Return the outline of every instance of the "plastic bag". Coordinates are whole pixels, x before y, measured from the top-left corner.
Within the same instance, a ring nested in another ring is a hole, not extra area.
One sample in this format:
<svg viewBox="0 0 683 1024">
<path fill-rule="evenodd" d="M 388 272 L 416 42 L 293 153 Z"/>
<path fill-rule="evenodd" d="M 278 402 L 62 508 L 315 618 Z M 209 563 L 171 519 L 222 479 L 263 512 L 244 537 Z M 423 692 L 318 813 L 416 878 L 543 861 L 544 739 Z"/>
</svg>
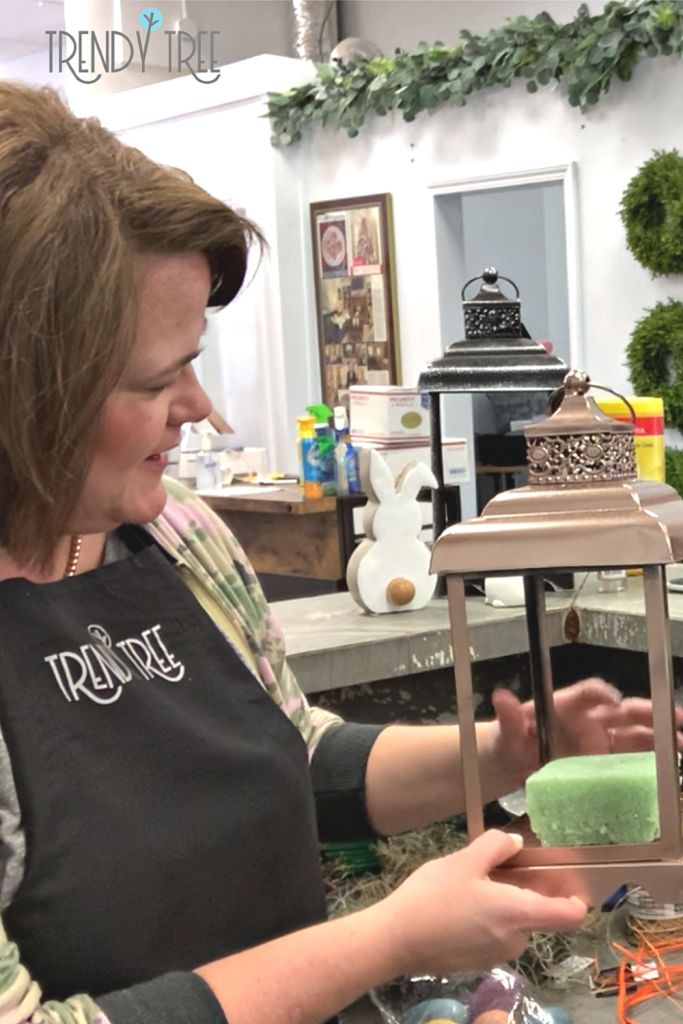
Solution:
<svg viewBox="0 0 683 1024">
<path fill-rule="evenodd" d="M 497 968 L 488 973 L 461 973 L 442 978 L 427 976 L 396 979 L 370 992 L 372 1000 L 381 1012 L 385 1024 L 553 1024 L 553 1017 L 534 1000 L 525 979 L 507 969 Z"/>
</svg>

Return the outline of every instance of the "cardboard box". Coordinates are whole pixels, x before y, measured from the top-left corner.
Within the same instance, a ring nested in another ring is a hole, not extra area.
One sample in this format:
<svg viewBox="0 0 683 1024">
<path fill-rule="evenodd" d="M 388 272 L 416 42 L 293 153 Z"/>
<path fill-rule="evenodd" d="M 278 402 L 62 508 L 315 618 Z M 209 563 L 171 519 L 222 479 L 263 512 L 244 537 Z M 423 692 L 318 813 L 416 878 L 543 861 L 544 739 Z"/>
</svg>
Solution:
<svg viewBox="0 0 683 1024">
<path fill-rule="evenodd" d="M 349 389 L 350 415 L 350 432 L 356 438 L 381 443 L 405 442 L 411 438 L 429 442 L 430 432 L 428 395 L 420 392 L 417 388 L 409 387 L 370 385 L 352 385 Z"/>
<path fill-rule="evenodd" d="M 360 451 L 365 448 L 373 448 L 381 454 L 396 477 L 408 462 L 422 462 L 431 467 L 431 446 L 429 441 L 420 441 L 410 444 L 382 444 L 352 435 L 352 443 Z M 442 441 L 444 485 L 456 486 L 468 482 L 470 478 L 467 440 L 463 438 L 449 438 Z"/>
</svg>

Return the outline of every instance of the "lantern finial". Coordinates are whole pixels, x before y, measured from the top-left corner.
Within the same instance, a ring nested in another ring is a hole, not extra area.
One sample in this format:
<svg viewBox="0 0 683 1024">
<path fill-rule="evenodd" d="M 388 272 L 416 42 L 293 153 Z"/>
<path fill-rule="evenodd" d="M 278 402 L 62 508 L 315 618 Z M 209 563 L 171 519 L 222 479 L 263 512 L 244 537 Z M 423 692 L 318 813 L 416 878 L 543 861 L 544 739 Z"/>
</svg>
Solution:
<svg viewBox="0 0 683 1024">
<path fill-rule="evenodd" d="M 573 394 L 584 395 L 589 389 L 591 384 L 589 375 L 585 371 L 571 370 L 566 375 L 561 390 L 566 394 Z"/>
</svg>

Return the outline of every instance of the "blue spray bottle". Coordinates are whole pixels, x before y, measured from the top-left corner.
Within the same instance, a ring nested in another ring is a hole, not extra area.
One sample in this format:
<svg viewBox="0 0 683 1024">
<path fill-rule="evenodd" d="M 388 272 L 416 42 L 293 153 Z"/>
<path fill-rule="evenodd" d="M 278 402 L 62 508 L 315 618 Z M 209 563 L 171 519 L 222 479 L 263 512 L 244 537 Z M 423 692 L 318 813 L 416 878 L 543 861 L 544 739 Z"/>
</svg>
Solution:
<svg viewBox="0 0 683 1024">
<path fill-rule="evenodd" d="M 361 492 L 358 452 L 351 443 L 347 412 L 345 406 L 336 406 L 334 410 L 334 427 L 336 439 L 335 457 L 337 468 L 338 494 L 353 494 Z"/>
<path fill-rule="evenodd" d="M 323 496 L 333 496 L 338 493 L 337 482 L 337 473 L 335 457 L 335 438 L 330 423 L 332 412 L 325 404 L 307 405 L 307 412 L 316 418 L 315 433 L 315 450 Z"/>
</svg>

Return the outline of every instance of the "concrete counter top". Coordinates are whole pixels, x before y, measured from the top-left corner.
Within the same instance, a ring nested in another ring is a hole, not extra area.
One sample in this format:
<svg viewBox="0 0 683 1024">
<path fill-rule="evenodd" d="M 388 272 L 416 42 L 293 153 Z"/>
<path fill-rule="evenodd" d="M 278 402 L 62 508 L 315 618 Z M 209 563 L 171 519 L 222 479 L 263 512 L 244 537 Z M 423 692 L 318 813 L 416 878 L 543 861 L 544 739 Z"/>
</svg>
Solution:
<svg viewBox="0 0 683 1024">
<path fill-rule="evenodd" d="M 285 633 L 289 660 L 305 692 L 319 692 L 448 667 L 453 663 L 447 599 L 436 599 L 419 611 L 374 616 L 363 613 L 347 592 L 273 603 L 272 608 Z M 636 651 L 646 651 L 643 589 L 640 577 L 629 577 L 626 591 L 611 594 L 599 593 L 593 573 L 577 591 L 546 594 L 550 645 L 557 646 L 565 643 L 564 622 L 572 603 L 579 615 L 580 643 Z M 470 649 L 473 661 L 482 661 L 527 651 L 527 640 L 524 610 L 520 608 L 494 608 L 485 604 L 483 597 L 467 598 Z M 683 657 L 683 594 L 668 594 L 673 655 Z"/>
</svg>

